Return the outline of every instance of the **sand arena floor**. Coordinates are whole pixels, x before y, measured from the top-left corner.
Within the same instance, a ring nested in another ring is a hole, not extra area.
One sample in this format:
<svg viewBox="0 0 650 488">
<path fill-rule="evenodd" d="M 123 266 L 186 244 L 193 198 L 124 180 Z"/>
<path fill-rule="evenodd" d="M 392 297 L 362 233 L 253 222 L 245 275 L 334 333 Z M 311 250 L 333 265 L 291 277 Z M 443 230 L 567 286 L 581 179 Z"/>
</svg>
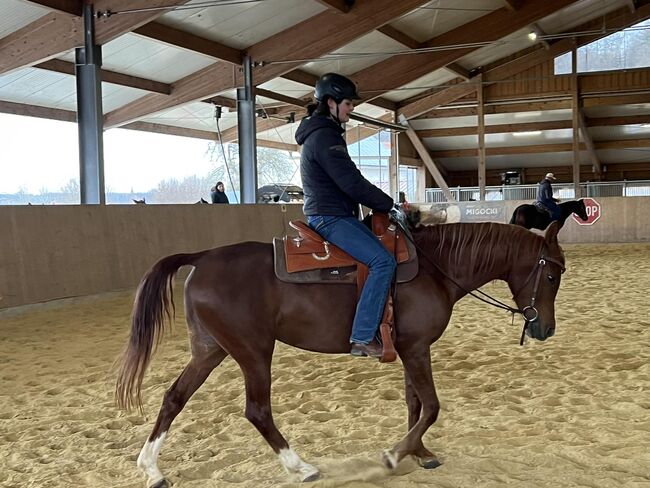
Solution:
<svg viewBox="0 0 650 488">
<path fill-rule="evenodd" d="M 311 354 L 278 344 L 274 361 L 273 401 L 276 423 L 302 458 L 320 468 L 324 478 L 313 487 L 541 487 L 650 487 L 650 318 L 647 307 L 650 284 L 650 244 L 566 246 L 568 268 L 557 301 L 557 335 L 545 343 L 530 342 L 523 348 L 518 347 L 519 325 L 511 326 L 509 315 L 468 298 L 458 303 L 449 329 L 432 349 L 434 377 L 442 405 L 441 416 L 425 437 L 425 444 L 442 459 L 443 467 L 427 472 L 407 458 L 393 474 L 386 471 L 379 462 L 379 451 L 396 443 L 407 430 L 401 366 L 339 356 Z M 80 487 L 84 486 L 143 487 L 145 480 L 135 466 L 136 457 L 154 422 L 164 391 L 180 372 L 189 356 L 182 309 L 172 331 L 158 352 L 145 380 L 146 417 L 116 410 L 113 400 L 114 377 L 110 370 L 127 337 L 132 293 L 122 292 L 27 307 L 0 313 L 0 487 Z M 212 375 L 173 424 L 158 463 L 163 472 L 178 487 L 236 487 L 249 488 L 303 486 L 285 474 L 273 452 L 243 416 L 243 382 L 237 365 L 228 358 Z M 505 299 L 509 297 L 505 283 L 492 283 L 486 289 Z"/>
</svg>

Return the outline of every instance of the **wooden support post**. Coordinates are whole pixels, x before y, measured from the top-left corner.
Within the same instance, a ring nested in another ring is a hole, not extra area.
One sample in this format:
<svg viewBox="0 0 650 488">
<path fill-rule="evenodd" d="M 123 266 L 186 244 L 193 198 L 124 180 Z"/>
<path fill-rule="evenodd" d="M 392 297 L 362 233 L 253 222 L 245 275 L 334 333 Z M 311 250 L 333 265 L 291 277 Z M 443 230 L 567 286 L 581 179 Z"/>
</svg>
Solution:
<svg viewBox="0 0 650 488">
<path fill-rule="evenodd" d="M 431 157 L 428 151 L 409 123 L 404 116 L 400 116 L 400 121 L 407 129 L 405 132 L 427 168 L 433 177 L 437 185 L 443 192 L 448 202 L 456 202 L 445 180 L 437 166 Z"/>
<path fill-rule="evenodd" d="M 601 163 L 596 152 L 594 143 L 588 131 L 587 124 L 583 108 L 579 107 L 579 118 L 580 134 L 581 134 L 589 156 L 592 166 L 592 171 L 597 180 L 601 180 Z"/>
<path fill-rule="evenodd" d="M 572 51 L 572 76 L 571 80 L 572 90 L 572 121 L 573 143 L 573 160 L 572 169 L 575 198 L 578 199 L 581 197 L 580 190 L 580 142 L 579 138 L 580 132 L 580 118 L 579 80 L 577 72 L 577 44 L 574 39 L 574 45 Z"/>
<path fill-rule="evenodd" d="M 486 183 L 486 161 L 485 138 L 485 118 L 483 80 L 483 76 L 479 74 L 477 81 L 477 92 L 478 138 L 478 172 L 479 194 L 479 201 L 485 201 Z"/>
<path fill-rule="evenodd" d="M 399 170 L 399 153 L 398 132 L 394 131 L 390 132 L 391 142 L 391 154 L 389 160 L 389 192 L 396 202 L 399 200 L 400 185 Z M 391 122 L 396 123 L 397 121 L 396 114 L 394 111 Z"/>
<path fill-rule="evenodd" d="M 416 181 L 417 183 L 415 197 L 415 201 L 418 203 L 422 203 L 426 202 L 426 168 L 423 166 L 421 166 L 416 169 Z"/>
</svg>

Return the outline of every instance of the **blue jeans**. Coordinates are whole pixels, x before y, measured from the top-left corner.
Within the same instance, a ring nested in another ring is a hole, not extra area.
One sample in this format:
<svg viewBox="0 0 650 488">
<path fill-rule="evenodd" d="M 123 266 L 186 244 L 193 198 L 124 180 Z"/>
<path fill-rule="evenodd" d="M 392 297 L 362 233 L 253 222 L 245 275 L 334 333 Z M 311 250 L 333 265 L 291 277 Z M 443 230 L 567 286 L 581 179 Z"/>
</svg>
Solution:
<svg viewBox="0 0 650 488">
<path fill-rule="evenodd" d="M 545 202 L 541 202 L 551 213 L 551 220 L 553 221 L 562 219 L 561 218 L 561 210 L 558 204 L 554 201 L 543 201 Z"/>
<path fill-rule="evenodd" d="M 369 274 L 358 302 L 351 335 L 350 342 L 366 344 L 372 341 L 380 323 L 393 276 L 396 268 L 396 261 L 379 240 L 364 224 L 354 217 L 328 216 L 307 216 L 309 225 L 325 239 L 345 251 L 358 261 L 369 267 Z"/>
</svg>

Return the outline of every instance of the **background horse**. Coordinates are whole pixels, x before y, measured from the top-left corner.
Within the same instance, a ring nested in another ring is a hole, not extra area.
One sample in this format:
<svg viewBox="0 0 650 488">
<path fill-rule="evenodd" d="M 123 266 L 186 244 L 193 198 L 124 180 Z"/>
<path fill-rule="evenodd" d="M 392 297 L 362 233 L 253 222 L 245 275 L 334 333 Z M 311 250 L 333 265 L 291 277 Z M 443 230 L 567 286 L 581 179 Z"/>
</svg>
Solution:
<svg viewBox="0 0 650 488">
<path fill-rule="evenodd" d="M 551 218 L 548 212 L 540 210 L 535 204 L 522 204 L 516 208 L 509 223 L 524 227 L 527 229 L 536 228 L 534 229 L 545 230 L 551 222 Z M 561 216 L 558 221 L 560 229 L 563 226 L 567 218 L 573 213 L 577 215 L 584 221 L 588 220 L 584 202 L 581 198 L 580 200 L 567 201 L 559 204 L 561 211 Z"/>
<path fill-rule="evenodd" d="M 118 376 L 116 391 L 117 402 L 122 408 L 142 407 L 140 394 L 143 377 L 150 361 L 153 347 L 160 339 L 165 321 L 173 309 L 172 282 L 174 274 L 183 265 L 195 266 L 185 282 L 185 303 L 192 357 L 183 372 L 166 392 L 156 423 L 136 462 L 147 476 L 149 487 L 166 487 L 167 483 L 157 464 L 157 458 L 171 424 L 193 394 L 215 368 L 230 354 L 243 371 L 246 393 L 245 416 L 258 430 L 278 456 L 286 470 L 299 476 L 303 482 L 319 478 L 319 469 L 301 459 L 289 445 L 273 422 L 270 399 L 271 360 L 276 340 L 307 350 L 325 353 L 350 353 L 349 337 L 356 304 L 356 285 L 285 284 L 275 278 L 271 244 L 247 242 L 191 254 L 177 254 L 161 259 L 147 272 L 139 286 L 134 305 L 130 337 Z M 413 281 L 399 285 L 395 305 L 397 335 L 395 345 L 403 364 L 409 429 L 407 435 L 390 450 L 384 451 L 383 463 L 392 470 L 404 456 L 413 455 L 423 467 L 431 468 L 440 465 L 436 458 L 422 443 L 422 436 L 438 417 L 439 405 L 432 377 L 430 347 L 442 334 L 448 324 L 454 304 L 468 292 L 494 279 L 506 280 L 519 309 L 532 305 L 535 317 L 525 331 L 528 335 L 543 342 L 555 332 L 554 302 L 564 267 L 564 257 L 557 240 L 558 224 L 552 224 L 544 237 L 510 225 L 490 223 L 462 224 L 419 227 L 413 233 L 420 261 L 419 274 Z M 228 276 L 229 280 L 217 280 L 214 276 Z"/>
</svg>

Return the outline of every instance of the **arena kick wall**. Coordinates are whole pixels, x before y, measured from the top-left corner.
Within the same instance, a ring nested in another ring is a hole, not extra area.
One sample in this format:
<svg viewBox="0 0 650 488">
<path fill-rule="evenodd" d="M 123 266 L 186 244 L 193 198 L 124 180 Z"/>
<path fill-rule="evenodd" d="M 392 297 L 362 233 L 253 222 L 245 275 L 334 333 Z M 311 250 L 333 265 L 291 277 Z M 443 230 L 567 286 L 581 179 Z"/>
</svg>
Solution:
<svg viewBox="0 0 650 488">
<path fill-rule="evenodd" d="M 287 232 L 289 219 L 302 218 L 302 207 L 298 205 L 164 205 L 92 206 L 0 206 L 0 309 L 57 299 L 134 288 L 148 268 L 160 258 L 170 254 L 195 251 L 249 240 L 270 242 L 274 236 L 282 236 Z M 650 197 L 598 198 L 601 207 L 601 216 L 592 226 L 580 226 L 570 218 L 560 233 L 560 242 L 568 243 L 650 242 Z M 464 215 L 469 204 L 476 210 L 460 221 L 492 220 L 506 223 L 517 205 L 528 202 L 506 201 L 502 202 L 468 202 L 446 215 Z"/>
<path fill-rule="evenodd" d="M 193 252 L 243 241 L 271 242 L 273 237 L 284 235 L 289 228 L 288 220 L 302 218 L 302 205 L 196 205 L 23 206 L 0 206 L 0 309 L 66 297 L 86 295 L 136 287 L 145 272 L 159 259 L 174 253 Z"/>
</svg>

